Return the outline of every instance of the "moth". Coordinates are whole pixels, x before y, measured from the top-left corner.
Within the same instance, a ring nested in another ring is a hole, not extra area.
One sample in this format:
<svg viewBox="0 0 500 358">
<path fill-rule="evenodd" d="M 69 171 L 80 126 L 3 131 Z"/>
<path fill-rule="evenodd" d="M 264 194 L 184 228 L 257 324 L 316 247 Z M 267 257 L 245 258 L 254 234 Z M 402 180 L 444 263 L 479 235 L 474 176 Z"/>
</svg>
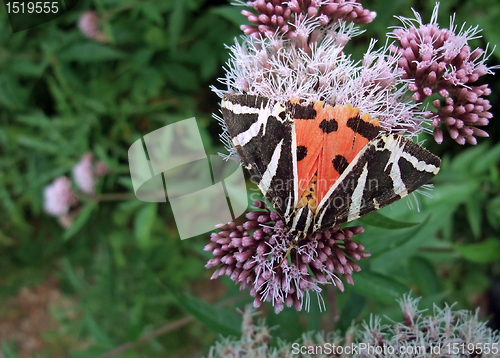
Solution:
<svg viewBox="0 0 500 358">
<path fill-rule="evenodd" d="M 223 118 L 233 144 L 245 167 L 251 174 L 262 193 L 286 224 L 287 229 L 294 234 L 296 242 L 310 233 L 325 231 L 333 226 L 352 221 L 403 198 L 426 183 L 438 173 L 441 159 L 402 135 L 381 133 L 379 121 L 349 105 L 330 105 L 320 101 L 305 102 L 298 99 L 293 99 L 284 103 L 262 96 L 239 94 L 225 94 L 221 103 Z"/>
</svg>

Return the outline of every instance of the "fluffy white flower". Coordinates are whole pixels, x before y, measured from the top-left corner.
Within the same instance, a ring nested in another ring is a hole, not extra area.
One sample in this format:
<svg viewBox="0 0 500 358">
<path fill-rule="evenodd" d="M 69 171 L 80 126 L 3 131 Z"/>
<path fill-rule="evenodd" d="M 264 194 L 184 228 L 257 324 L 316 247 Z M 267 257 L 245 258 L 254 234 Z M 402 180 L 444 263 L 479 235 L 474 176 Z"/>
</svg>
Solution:
<svg viewBox="0 0 500 358">
<path fill-rule="evenodd" d="M 373 50 L 376 41 L 372 41 L 362 61 L 357 62 L 344 52 L 344 47 L 348 40 L 362 33 L 353 23 L 338 22 L 321 27 L 314 21 L 304 21 L 302 25 L 304 34 L 311 35 L 306 49 L 296 39 L 288 39 L 278 36 L 270 36 L 264 39 L 244 36 L 241 42 L 230 47 L 231 57 L 227 64 L 226 76 L 219 81 L 226 86 L 226 90 L 212 89 L 221 97 L 226 93 L 243 93 L 268 97 L 283 102 L 297 97 L 308 101 L 324 101 L 332 106 L 349 104 L 372 117 L 378 119 L 383 130 L 414 136 L 425 130 L 422 124 L 426 119 L 415 103 L 405 95 L 410 81 L 402 79 L 397 68 L 399 56 L 388 56 L 388 45 L 377 51 Z"/>
</svg>

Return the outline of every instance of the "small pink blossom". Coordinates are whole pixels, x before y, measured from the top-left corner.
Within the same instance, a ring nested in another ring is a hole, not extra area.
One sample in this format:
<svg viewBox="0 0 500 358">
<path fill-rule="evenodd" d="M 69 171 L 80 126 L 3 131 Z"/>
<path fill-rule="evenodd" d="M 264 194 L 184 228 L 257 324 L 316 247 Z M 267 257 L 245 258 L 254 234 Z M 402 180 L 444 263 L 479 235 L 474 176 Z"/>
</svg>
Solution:
<svg viewBox="0 0 500 358">
<path fill-rule="evenodd" d="M 63 176 L 56 179 L 49 185 L 44 189 L 44 210 L 49 214 L 57 217 L 62 216 L 68 214 L 69 209 L 72 205 L 76 204 L 77 200 L 75 195 L 72 189 L 70 180 L 67 177 Z"/>
<path fill-rule="evenodd" d="M 87 11 L 81 15 L 78 22 L 78 26 L 83 35 L 88 38 L 104 43 L 108 42 L 108 37 L 100 30 L 99 25 L 99 18 L 95 12 L 91 11 Z"/>
<path fill-rule="evenodd" d="M 96 179 L 95 177 L 93 165 L 93 155 L 90 153 L 86 153 L 88 154 L 83 155 L 79 163 L 77 163 L 73 169 L 73 177 L 78 188 L 84 193 L 90 195 L 94 195 L 95 187 L 94 189 Z"/>
<path fill-rule="evenodd" d="M 81 160 L 77 163 L 73 169 L 73 178 L 78 188 L 84 193 L 88 195 L 95 195 L 95 185 L 98 177 L 104 175 L 109 171 L 105 164 L 100 161 L 96 162 L 92 153 L 87 153 L 82 156 Z"/>
</svg>

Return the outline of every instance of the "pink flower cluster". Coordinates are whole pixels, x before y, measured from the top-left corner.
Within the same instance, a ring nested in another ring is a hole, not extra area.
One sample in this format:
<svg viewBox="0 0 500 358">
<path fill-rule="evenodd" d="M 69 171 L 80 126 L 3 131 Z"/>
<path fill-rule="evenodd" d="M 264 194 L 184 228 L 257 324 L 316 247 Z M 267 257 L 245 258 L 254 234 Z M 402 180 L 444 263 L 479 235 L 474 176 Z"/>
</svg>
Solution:
<svg viewBox="0 0 500 358">
<path fill-rule="evenodd" d="M 100 20 L 96 13 L 92 11 L 88 11 L 83 13 L 80 18 L 78 22 L 78 26 L 83 35 L 88 38 L 95 40 L 99 42 L 104 43 L 108 42 L 108 36 L 100 30 L 99 25 Z"/>
<path fill-rule="evenodd" d="M 63 176 L 56 179 L 49 185 L 44 189 L 44 210 L 49 214 L 56 217 L 61 216 L 68 214 L 69 208 L 77 203 L 77 199 L 72 189 L 71 182 L 67 177 Z"/>
<path fill-rule="evenodd" d="M 73 169 L 73 178 L 79 190 L 88 195 L 95 195 L 95 183 L 97 178 L 107 173 L 107 168 L 104 163 L 99 161 L 95 162 L 94 157 L 92 153 L 85 153 L 82 157 L 79 163 L 77 163 Z"/>
<path fill-rule="evenodd" d="M 212 252 L 214 257 L 209 260 L 206 266 L 208 268 L 216 267 L 212 280 L 222 275 L 227 275 L 243 289 L 250 287 L 250 293 L 254 298 L 254 306 L 258 307 L 264 302 L 271 301 L 277 314 L 286 306 L 301 310 L 305 299 L 307 308 L 310 300 L 309 292 L 321 292 L 320 284 L 332 283 L 343 291 L 344 285 L 337 275 L 341 275 L 348 283 L 353 284 L 351 273 L 361 271 L 356 261 L 370 256 L 361 244 L 351 241 L 352 237 L 363 232 L 363 228 L 359 226 L 340 229 L 337 225 L 322 233 L 311 234 L 299 241 L 297 245 L 293 245 L 284 223 L 277 213 L 270 211 L 262 201 L 255 201 L 252 205 L 261 210 L 253 211 L 247 214 L 247 221 L 240 226 L 233 222 L 216 226 L 222 231 L 211 234 L 211 243 L 205 247 L 205 251 Z"/>
<path fill-rule="evenodd" d="M 476 136 L 487 137 L 487 132 L 476 127 L 486 126 L 492 117 L 489 101 L 483 97 L 492 93 L 487 85 L 473 85 L 482 76 L 492 73 L 492 69 L 485 65 L 486 56 L 485 51 L 479 48 L 472 50 L 468 44 L 469 40 L 476 38 L 479 31 L 477 27 L 456 33 L 455 28 L 452 22 L 449 29 L 441 29 L 437 23 L 437 12 L 437 5 L 430 24 L 424 24 L 416 12 L 416 19 L 401 18 L 404 26 L 394 30 L 390 36 L 396 39 L 396 44 L 390 47 L 390 51 L 399 57 L 398 65 L 403 72 L 402 78 L 413 80 L 408 87 L 410 91 L 414 92 L 413 99 L 420 103 L 430 96 L 435 95 L 441 97 L 431 102 L 435 109 L 427 115 L 432 121 L 435 140 L 440 144 L 443 140 L 443 133 L 440 125 L 443 124 L 452 138 L 458 143 L 463 145 L 467 142 L 473 145 L 477 144 Z"/>
<path fill-rule="evenodd" d="M 450 357 L 450 355 L 435 353 L 435 347 L 443 347 L 442 352 L 448 347 L 466 347 L 466 353 L 454 355 L 452 357 L 467 357 L 498 358 L 491 348 L 500 346 L 500 332 L 488 327 L 488 323 L 479 318 L 479 311 L 455 310 L 453 305 L 446 304 L 443 309 L 435 305 L 431 311 L 418 309 L 420 298 L 413 298 L 406 294 L 402 299 L 398 300 L 403 319 L 387 320 L 387 317 L 371 316 L 369 321 L 365 321 L 361 324 L 352 326 L 343 333 L 340 329 L 329 333 L 314 331 L 305 333 L 293 343 L 274 336 L 279 331 L 279 327 L 270 327 L 263 319 L 257 322 L 255 309 L 247 307 L 243 313 L 242 334 L 240 338 L 232 336 L 219 339 L 210 349 L 208 358 L 233 357 L 249 358 L 253 357 L 280 358 L 341 357 L 364 358 L 392 358 L 411 357 L 415 358 L 442 357 Z M 345 353 L 345 346 L 359 348 L 351 354 Z M 305 347 L 302 351 L 293 347 Z M 414 352 L 403 355 L 401 352 Z M 491 353 L 484 353 L 488 348 Z"/>
<path fill-rule="evenodd" d="M 65 176 L 63 176 L 56 179 L 44 189 L 44 209 L 47 214 L 57 217 L 62 226 L 67 228 L 72 225 L 72 221 L 78 209 L 76 209 L 70 212 L 70 209 L 78 205 L 78 197 L 73 190 L 70 179 Z M 73 169 L 73 178 L 78 190 L 87 195 L 92 196 L 95 194 L 95 184 L 98 177 L 106 174 L 108 170 L 104 163 L 94 160 L 92 153 L 87 153 L 82 156 L 81 160 L 77 163 Z"/>
<path fill-rule="evenodd" d="M 277 0 L 256 0 L 247 2 L 241 1 L 237 3 L 243 5 L 252 6 L 256 13 L 251 12 L 243 9 L 242 13 L 249 21 L 256 25 L 242 25 L 241 28 L 244 33 L 255 38 L 263 37 L 271 37 L 277 35 L 281 36 L 285 38 L 293 39 L 300 35 L 297 29 L 297 25 L 305 21 L 317 21 L 321 26 L 337 21 L 352 22 L 356 24 L 363 24 L 370 23 L 375 18 L 376 13 L 363 8 L 361 4 L 357 2 L 341 0 L 293 0 L 285 2 Z"/>
</svg>

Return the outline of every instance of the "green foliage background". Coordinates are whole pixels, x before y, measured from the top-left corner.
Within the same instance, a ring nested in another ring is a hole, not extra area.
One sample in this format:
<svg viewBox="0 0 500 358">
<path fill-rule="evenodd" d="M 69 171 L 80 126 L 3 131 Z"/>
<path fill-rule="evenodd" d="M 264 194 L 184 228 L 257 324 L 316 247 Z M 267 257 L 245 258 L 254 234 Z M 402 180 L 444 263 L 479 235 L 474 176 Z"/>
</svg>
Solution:
<svg viewBox="0 0 500 358">
<path fill-rule="evenodd" d="M 222 1 L 187 0 L 181 1 L 94 0 L 80 2 L 75 9 L 53 21 L 13 35 L 3 6 L 0 10 L 0 304 L 2 306 L 22 288 L 42 284 L 47 277 L 55 278 L 62 293 L 73 300 L 72 317 L 62 308 L 52 310 L 60 326 L 44 334 L 45 345 L 37 357 L 97 357 L 133 341 L 116 357 L 187 357 L 204 355 L 219 333 L 238 335 L 240 320 L 236 310 L 253 301 L 246 291 L 240 292 L 228 278 L 209 281 L 212 272 L 203 268 L 209 256 L 203 250 L 209 235 L 180 241 L 169 204 L 142 203 L 133 197 L 126 152 L 131 144 L 142 136 L 169 123 L 195 116 L 208 154 L 223 150 L 218 140 L 219 127 L 210 114 L 218 112 L 218 98 L 208 89 L 223 73 L 222 68 L 229 55 L 223 44 L 232 44 L 244 19 L 237 8 Z M 280 325 L 279 336 L 292 340 L 310 329 L 346 329 L 354 319 L 357 323 L 374 313 L 398 319 L 396 299 L 411 290 L 418 296 L 423 296 L 422 307 L 457 302 L 460 308 L 473 308 L 485 300 L 495 277 L 500 277 L 500 143 L 500 126 L 494 117 L 489 128 L 490 139 L 480 139 L 478 147 L 460 146 L 447 139 L 440 147 L 429 140 L 427 147 L 443 158 L 442 170 L 434 181 L 433 200 L 419 195 L 420 212 L 408 209 L 405 200 L 360 220 L 367 230 L 359 239 L 373 256 L 362 262 L 363 271 L 354 275 L 355 286 L 349 286 L 343 294 L 328 286 L 324 288 L 327 312 L 319 312 L 313 296 L 310 313 L 288 309 L 276 316 L 269 305 L 262 312 L 271 325 Z M 41 209 L 43 188 L 58 176 L 68 174 L 75 163 L 89 150 L 112 169 L 97 188 L 100 193 L 120 193 L 124 200 L 100 201 L 87 200 L 73 227 L 66 231 Z M 439 23 L 446 28 L 451 14 L 456 11 L 456 23 L 483 27 L 483 38 L 475 41 L 476 46 L 500 44 L 497 23 L 500 13 L 500 1 L 441 1 Z M 348 47 L 359 60 L 372 36 L 385 43 L 387 27 L 398 24 L 393 15 L 411 16 L 411 6 L 420 11 L 424 20 L 429 19 L 435 2 L 407 0 L 371 0 L 362 3 L 379 14 L 374 23 L 362 27 L 368 31 Z M 76 26 L 79 16 L 87 9 L 96 11 L 111 42 L 103 44 L 84 38 Z M 489 98 L 498 117 L 500 86 L 493 76 L 488 77 L 493 93 Z M 1 341 L 4 357 L 19 357 L 20 347 L 14 341 Z M 499 63 L 500 50 L 494 49 L 489 65 Z M 5 308 L 0 310 L 0 322 L 9 315 Z"/>
</svg>

